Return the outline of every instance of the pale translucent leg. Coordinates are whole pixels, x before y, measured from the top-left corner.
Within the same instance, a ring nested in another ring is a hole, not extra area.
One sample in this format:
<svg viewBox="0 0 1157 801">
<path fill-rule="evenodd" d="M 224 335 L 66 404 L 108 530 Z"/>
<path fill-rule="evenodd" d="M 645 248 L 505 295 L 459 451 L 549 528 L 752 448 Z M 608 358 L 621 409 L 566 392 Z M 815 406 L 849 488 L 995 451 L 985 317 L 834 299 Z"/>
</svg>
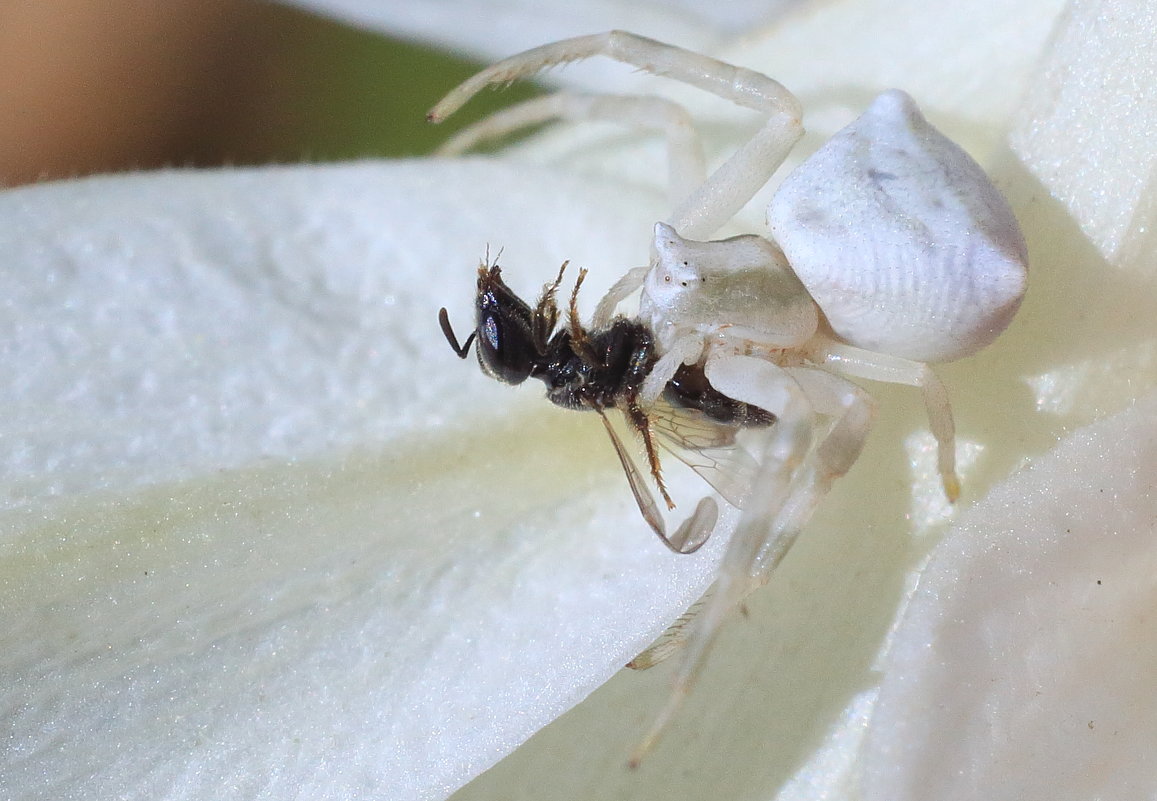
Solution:
<svg viewBox="0 0 1157 801">
<path fill-rule="evenodd" d="M 642 266 L 631 269 L 625 274 L 610 288 L 599 302 L 593 315 L 591 327 L 595 329 L 605 328 L 612 318 L 618 305 L 642 286 L 646 275 L 650 268 L 649 266 Z"/>
<path fill-rule="evenodd" d="M 828 431 L 795 472 L 779 519 L 770 527 L 767 542 L 759 551 L 749 570 L 752 580 L 744 594 L 765 583 L 771 572 L 795 537 L 795 533 L 804 524 L 836 479 L 846 473 L 858 458 L 873 423 L 875 404 L 868 394 L 847 380 L 815 368 L 785 368 L 784 373 L 796 382 L 814 413 L 832 418 L 833 422 Z M 690 615 L 684 615 L 659 640 L 631 663 L 633 667 L 649 666 L 661 661 L 676 650 L 687 638 Z M 745 505 L 745 516 L 763 515 L 751 507 Z M 696 610 L 703 604 L 699 601 L 692 610 Z"/>
<path fill-rule="evenodd" d="M 724 618 L 747 595 L 753 566 L 766 544 L 770 527 L 787 498 L 793 475 L 810 447 L 812 436 L 811 408 L 800 387 L 779 367 L 765 360 L 752 357 L 719 355 L 708 358 L 705 368 L 710 384 L 725 395 L 760 407 L 778 416 L 777 424 L 771 429 L 759 475 L 745 505 L 740 525 L 728 543 L 711 596 L 704 605 L 689 635 L 669 699 L 632 755 L 630 763 L 636 765 L 654 744 L 687 695 Z"/>
<path fill-rule="evenodd" d="M 650 406 L 659 396 L 680 366 L 693 364 L 701 358 L 709 340 L 708 335 L 700 331 L 693 331 L 674 340 L 665 351 L 659 350 L 663 354 L 653 367 L 642 385 L 639 398 L 644 408 Z M 791 348 L 799 344 L 799 335 L 792 330 L 779 335 L 773 332 L 740 326 L 725 325 L 715 328 L 710 339 L 711 347 L 719 353 L 732 353 L 743 350 L 752 343 L 757 343 L 759 347 L 771 351 Z M 825 410 L 819 410 L 821 414 L 836 414 Z M 828 375 L 822 371 L 809 371 Z M 648 314 L 644 308 L 644 317 Z"/>
<path fill-rule="evenodd" d="M 458 155 L 485 141 L 501 137 L 526 127 L 555 120 L 584 121 L 606 121 L 638 128 L 660 130 L 667 141 L 669 199 L 673 206 L 683 201 L 707 178 L 702 144 L 687 111 L 678 104 L 663 98 L 642 95 L 622 96 L 558 92 L 508 107 L 464 129 L 445 142 L 437 151 L 437 155 L 450 156 Z"/>
<path fill-rule="evenodd" d="M 801 108 L 797 99 L 781 84 L 760 73 L 647 38 L 620 31 L 611 32 L 565 40 L 535 48 L 496 63 L 472 77 L 452 91 L 429 112 L 428 119 L 437 122 L 450 115 L 481 89 L 490 84 L 503 84 L 531 76 L 547 67 L 603 55 L 652 73 L 692 85 L 737 104 L 768 115 L 761 129 L 680 205 L 669 221 L 683 236 L 695 239 L 707 239 L 729 220 L 764 185 L 802 135 Z"/>
<path fill-rule="evenodd" d="M 766 183 L 786 158 L 804 131 L 798 117 L 778 111 L 770 116 L 757 133 L 717 168 L 703 184 L 675 210 L 668 221 L 680 234 L 689 239 L 708 239 L 735 216 L 743 207 Z"/>
<path fill-rule="evenodd" d="M 943 384 L 927 364 L 866 350 L 830 340 L 818 340 L 809 349 L 808 356 L 812 361 L 847 376 L 917 387 L 921 389 L 931 431 L 938 444 L 938 468 L 946 496 L 950 502 L 956 502 L 960 493 L 960 483 L 955 471 L 955 425 L 948 394 Z"/>
<path fill-rule="evenodd" d="M 814 368 L 780 368 L 755 357 L 733 356 L 707 362 L 708 376 L 713 386 L 730 396 L 775 412 L 779 419 L 764 452 L 763 467 L 719 569 L 718 577 L 697 618 L 683 617 L 658 642 L 630 663 L 635 667 L 650 666 L 674 653 L 685 640 L 686 646 L 669 701 L 630 760 L 636 765 L 656 740 L 689 691 L 725 616 L 756 588 L 765 584 L 833 483 L 855 463 L 870 431 L 875 406 L 864 390 L 841 378 Z M 813 446 L 813 414 L 835 418 L 825 437 Z"/>
<path fill-rule="evenodd" d="M 858 459 L 871 429 L 875 414 L 875 404 L 869 395 L 856 385 L 840 377 L 816 368 L 800 367 L 785 370 L 802 388 L 816 414 L 832 417 L 834 421 L 825 436 L 813 448 L 802 467 L 795 474 L 786 502 L 776 518 L 749 574 L 752 580 L 748 592 L 765 584 L 836 479 L 844 475 Z"/>
<path fill-rule="evenodd" d="M 533 75 L 550 67 L 602 55 L 623 62 L 644 71 L 689 84 L 745 107 L 760 111 L 786 111 L 798 118 L 801 112 L 798 100 L 779 83 L 758 72 L 728 64 L 701 54 L 624 31 L 609 32 L 566 39 L 531 49 L 499 61 L 473 76 L 446 95 L 428 114 L 430 121 L 440 121 L 453 113 L 484 87 L 495 84 L 507 84 Z"/>
<path fill-rule="evenodd" d="M 698 332 L 678 338 L 652 368 L 643 383 L 639 396 L 639 402 L 645 408 L 649 408 L 662 393 L 681 365 L 690 365 L 698 361 L 704 350 L 704 336 Z"/>
<path fill-rule="evenodd" d="M 649 646 L 625 666 L 632 670 L 646 670 L 664 661 L 682 649 L 686 642 L 687 636 L 700 612 L 711 596 L 711 589 L 673 623 Z"/>
<path fill-rule="evenodd" d="M 845 474 L 857 460 L 869 434 L 875 414 L 875 404 L 869 394 L 851 382 L 824 370 L 808 367 L 797 367 L 784 370 L 800 385 L 815 413 L 833 418 L 834 424 L 816 448 L 814 456 L 821 481 L 828 485 L 835 479 Z"/>
</svg>

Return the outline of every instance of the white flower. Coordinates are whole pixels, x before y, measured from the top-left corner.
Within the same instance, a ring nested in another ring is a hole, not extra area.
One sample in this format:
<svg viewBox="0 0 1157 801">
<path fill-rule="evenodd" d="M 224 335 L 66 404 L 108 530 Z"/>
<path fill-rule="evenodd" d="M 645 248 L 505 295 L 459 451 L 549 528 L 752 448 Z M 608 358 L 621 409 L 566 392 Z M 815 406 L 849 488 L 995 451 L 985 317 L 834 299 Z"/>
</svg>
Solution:
<svg viewBox="0 0 1157 801">
<path fill-rule="evenodd" d="M 531 295 L 567 258 L 592 270 L 587 300 L 645 256 L 651 222 L 664 216 L 661 161 L 650 138 L 603 131 L 551 133 L 498 159 L 143 174 L 47 184 L 0 194 L 3 510 L 0 514 L 0 606 L 6 626 L 0 658 L 0 796 L 15 798 L 445 798 L 607 679 L 710 582 L 712 554 L 675 559 L 646 532 L 597 421 L 549 407 L 534 390 L 503 388 L 452 356 L 435 324 L 439 305 L 468 325 L 474 265 L 489 243 L 518 290 Z M 1017 322 L 989 351 L 943 369 L 969 457 L 960 525 L 944 538 L 913 595 L 913 573 L 942 532 L 917 397 L 900 389 L 877 392 L 884 414 L 857 468 L 841 482 L 783 567 L 727 632 L 677 724 L 639 772 L 625 770 L 625 755 L 666 693 L 665 670 L 619 676 L 463 793 L 462 798 L 850 797 L 901 799 L 1143 797 L 1157 785 L 1144 763 L 1152 737 L 1152 547 L 1155 404 L 1139 405 L 1043 456 L 1069 429 L 1114 413 L 1154 386 L 1151 191 L 1157 106 L 1129 81 L 1154 72 L 1154 4 L 1077 3 L 1047 45 L 1060 2 L 978 2 L 953 10 L 914 1 L 844 0 L 802 9 L 733 41 L 695 19 L 699 47 L 777 77 L 802 97 L 813 147 L 880 89 L 901 85 L 919 99 L 929 117 L 984 162 L 1023 220 L 1033 258 L 1030 294 Z M 414 2 L 405 25 L 459 44 L 497 38 L 466 17 L 437 21 L 447 6 Z M 748 118 L 688 95 L 720 151 L 742 138 Z M 593 72 L 620 89 L 647 79 L 605 66 Z M 582 30 L 569 29 L 504 46 L 492 56 Z M 984 501 L 981 495 L 1022 463 L 1028 466 Z M 756 206 L 738 224 L 760 231 Z M 1056 590 L 1065 576 L 1081 593 Z"/>
</svg>

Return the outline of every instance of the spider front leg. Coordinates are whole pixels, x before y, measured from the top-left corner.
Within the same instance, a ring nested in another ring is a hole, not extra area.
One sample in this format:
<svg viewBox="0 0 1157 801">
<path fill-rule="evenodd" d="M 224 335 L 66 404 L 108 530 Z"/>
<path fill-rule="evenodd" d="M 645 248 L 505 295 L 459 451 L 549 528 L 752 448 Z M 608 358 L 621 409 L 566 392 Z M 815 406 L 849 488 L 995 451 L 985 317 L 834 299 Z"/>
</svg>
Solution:
<svg viewBox="0 0 1157 801">
<path fill-rule="evenodd" d="M 813 437 L 812 408 L 803 391 L 784 369 L 766 360 L 755 357 L 717 353 L 709 356 L 704 369 L 711 386 L 730 397 L 765 409 L 778 417 L 763 451 L 763 463 L 744 506 L 740 524 L 729 542 L 712 589 L 689 634 L 668 701 L 631 757 L 630 765 L 637 765 L 657 740 L 689 692 L 725 617 L 750 591 L 755 562 L 766 549 L 773 534 L 772 524 L 789 498 L 794 475 L 810 449 Z"/>
<path fill-rule="evenodd" d="M 592 318 L 592 325 L 596 327 L 604 327 L 608 325 L 613 316 L 618 305 L 643 285 L 647 273 L 651 269 L 649 265 L 632 268 L 615 282 L 599 301 Z"/>
<path fill-rule="evenodd" d="M 752 404 L 760 397 L 759 405 L 781 398 L 779 421 L 763 452 L 763 463 L 733 540 L 744 544 L 735 546 L 735 559 L 726 558 L 720 572 L 732 584 L 730 606 L 737 606 L 749 592 L 766 582 L 835 481 L 846 473 L 858 458 L 872 426 L 876 406 L 868 394 L 851 382 L 816 367 L 779 368 L 752 357 L 733 357 L 709 370 L 710 381 L 721 391 Z M 814 438 L 815 418 L 819 415 L 833 420 L 822 438 Z"/>
<path fill-rule="evenodd" d="M 768 510 L 746 505 L 737 536 L 750 537 L 744 560 L 751 558 L 750 564 L 741 564 L 738 555 L 730 570 L 745 569 L 748 581 L 734 583 L 734 604 L 739 605 L 748 594 L 766 583 L 796 537 L 837 478 L 845 474 L 859 457 L 873 422 L 875 405 L 869 395 L 851 382 L 815 367 L 785 368 L 784 373 L 798 385 L 813 413 L 830 417 L 834 421 L 822 439 L 812 447 L 803 462 L 794 470 L 789 487 L 784 494 L 785 501 L 774 522 L 767 522 Z M 666 659 L 685 645 L 698 624 L 696 615 L 712 600 L 714 589 L 695 604 L 654 643 L 633 660 L 627 667 L 643 670 Z M 763 492 L 764 483 L 757 478 L 754 491 Z M 765 459 L 766 469 L 779 469 L 774 463 Z M 724 614 L 731 610 L 721 605 Z M 751 524 L 760 520 L 758 528 Z"/>
<path fill-rule="evenodd" d="M 809 401 L 814 413 L 832 418 L 833 422 L 825 435 L 816 445 L 810 457 L 815 467 L 815 477 L 810 483 L 812 497 L 810 509 L 814 509 L 836 479 L 844 475 L 858 459 L 874 421 L 875 403 L 865 391 L 848 380 L 821 369 L 810 367 L 794 367 L 785 370 L 799 385 Z M 805 515 L 810 518 L 810 510 Z"/>
<path fill-rule="evenodd" d="M 434 123 L 446 118 L 487 85 L 509 83 L 553 66 L 603 55 L 655 74 L 675 79 L 766 115 L 766 120 L 758 132 L 681 203 L 669 222 L 687 237 L 708 237 L 726 223 L 767 181 L 803 134 L 800 103 L 786 88 L 766 75 L 621 30 L 574 38 L 535 48 L 505 59 L 480 72 L 450 92 L 426 115 Z"/>
</svg>

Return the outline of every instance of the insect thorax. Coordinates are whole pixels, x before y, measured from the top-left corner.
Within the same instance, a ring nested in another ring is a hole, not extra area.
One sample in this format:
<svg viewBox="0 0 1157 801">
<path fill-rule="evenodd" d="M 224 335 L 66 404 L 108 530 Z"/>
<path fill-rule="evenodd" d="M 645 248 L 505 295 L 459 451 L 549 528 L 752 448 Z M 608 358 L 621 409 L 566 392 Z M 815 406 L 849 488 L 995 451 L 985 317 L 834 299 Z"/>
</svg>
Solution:
<svg viewBox="0 0 1157 801">
<path fill-rule="evenodd" d="M 653 336 L 646 326 L 638 322 L 621 317 L 615 319 L 607 329 L 600 331 L 583 331 L 577 340 L 570 331 L 561 331 L 552 338 L 543 367 L 533 375 L 546 383 L 548 399 L 559 406 L 572 409 L 601 409 L 612 408 L 635 396 L 657 359 Z"/>
</svg>

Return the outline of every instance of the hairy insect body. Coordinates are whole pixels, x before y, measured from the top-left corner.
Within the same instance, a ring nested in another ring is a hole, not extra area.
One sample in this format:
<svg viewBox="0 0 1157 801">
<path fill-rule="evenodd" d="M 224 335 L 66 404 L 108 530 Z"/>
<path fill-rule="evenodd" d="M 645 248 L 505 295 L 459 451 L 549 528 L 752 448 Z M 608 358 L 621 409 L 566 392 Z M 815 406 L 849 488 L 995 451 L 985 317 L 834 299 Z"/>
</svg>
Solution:
<svg viewBox="0 0 1157 801">
<path fill-rule="evenodd" d="M 548 400 L 560 407 L 579 410 L 602 410 L 635 405 L 644 381 L 652 372 L 658 359 L 656 338 L 645 322 L 618 316 L 602 329 L 588 329 L 580 324 L 572 308 L 571 327 L 555 330 L 559 315 L 553 299 L 562 277 L 546 287 L 537 307 L 532 309 L 503 282 L 499 265 L 480 266 L 476 299 L 476 327 L 464 345 L 458 345 L 444 309 L 439 313 L 443 331 L 456 353 L 464 359 L 474 338 L 478 338 L 477 357 L 484 373 L 507 384 L 519 384 L 531 377 L 545 382 Z M 700 411 L 716 423 L 738 426 L 762 426 L 770 424 L 775 416 L 718 393 L 704 377 L 701 366 L 681 365 L 666 390 L 667 400 L 674 406 Z"/>
<path fill-rule="evenodd" d="M 567 409 L 596 411 L 601 415 L 645 520 L 668 547 L 682 554 L 696 551 L 711 535 L 719 510 L 711 498 L 702 498 L 691 516 L 671 535 L 631 455 L 607 420 L 605 410 L 619 409 L 644 446 L 650 474 L 669 510 L 676 507 L 665 487 L 653 430 L 657 423 L 665 445 L 731 501 L 738 504 L 750 485 L 751 457 L 736 445 L 734 431 L 743 427 L 764 427 L 774 422 L 774 415 L 717 391 L 704 376 L 702 365 L 681 365 L 664 393 L 666 412 L 645 408 L 640 395 L 658 360 L 655 336 L 644 321 L 617 316 L 605 326 L 586 328 L 579 319 L 575 300 L 586 271 L 580 273 L 569 303 L 566 328 L 557 328 L 560 315 L 555 300 L 566 263 L 553 283 L 547 284 L 536 306 L 532 308 L 504 284 L 499 266 L 482 264 L 478 273 L 475 329 L 463 345 L 459 344 L 443 307 L 438 316 L 445 337 L 458 356 L 465 359 L 474 340 L 478 360 L 484 373 L 507 384 L 519 384 L 532 377 L 544 382 L 550 402 Z"/>
<path fill-rule="evenodd" d="M 583 331 L 580 338 L 581 346 L 577 346 L 571 331 L 559 331 L 551 341 L 546 357 L 540 367 L 530 375 L 545 382 L 548 400 L 559 406 L 570 409 L 609 409 L 634 400 L 646 376 L 657 359 L 653 337 L 648 329 L 639 322 L 620 317 L 613 320 L 610 327 L 601 331 Z"/>
</svg>

